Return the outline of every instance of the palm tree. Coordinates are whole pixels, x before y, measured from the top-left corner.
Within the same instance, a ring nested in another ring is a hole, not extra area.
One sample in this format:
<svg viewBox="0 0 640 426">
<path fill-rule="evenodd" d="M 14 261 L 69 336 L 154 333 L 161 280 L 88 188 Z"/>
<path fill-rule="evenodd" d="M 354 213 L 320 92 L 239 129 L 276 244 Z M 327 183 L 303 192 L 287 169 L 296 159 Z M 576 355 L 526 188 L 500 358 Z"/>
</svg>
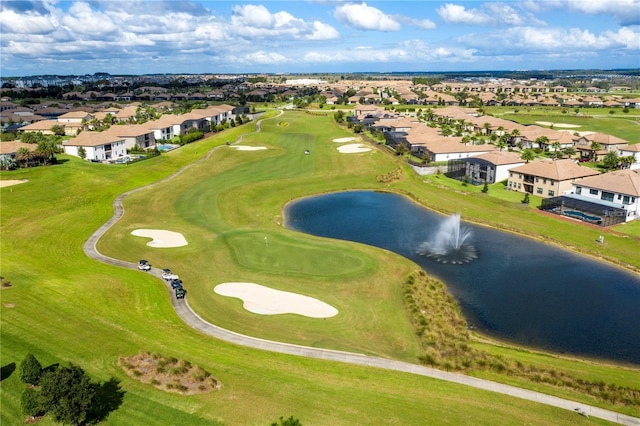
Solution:
<svg viewBox="0 0 640 426">
<path fill-rule="evenodd" d="M 597 151 L 601 149 L 601 145 L 599 142 L 593 141 L 590 146 L 591 155 L 591 159 L 594 161 L 596 160 L 597 156 Z"/>
<path fill-rule="evenodd" d="M 631 165 L 636 161 L 634 156 L 632 155 L 628 156 L 627 156 L 620 158 L 620 164 L 622 168 L 630 168 Z"/>
<path fill-rule="evenodd" d="M 577 153 L 574 147 L 570 146 L 563 149 L 563 153 L 569 157 L 570 158 Z"/>
<path fill-rule="evenodd" d="M 542 149 L 546 151 L 548 146 L 549 140 L 547 136 L 539 136 L 535 141 L 538 145 L 540 149 Z"/>
<path fill-rule="evenodd" d="M 535 154 L 533 150 L 529 148 L 527 148 L 523 150 L 521 154 L 521 159 L 525 160 L 526 163 L 535 159 Z"/>
<path fill-rule="evenodd" d="M 36 154 L 43 159 L 43 163 L 49 162 L 50 163 L 55 163 L 55 154 L 60 153 L 61 150 L 58 144 L 52 139 L 48 139 L 43 141 L 38 142 L 36 150 Z"/>
<path fill-rule="evenodd" d="M 609 169 L 615 169 L 618 167 L 619 161 L 619 157 L 617 152 L 615 151 L 608 151 L 603 160 L 605 166 Z"/>
<path fill-rule="evenodd" d="M 31 160 L 32 156 L 32 152 L 26 147 L 19 147 L 16 153 L 16 161 L 20 162 L 24 164 L 24 167 L 29 167 L 29 161 Z"/>
<path fill-rule="evenodd" d="M 558 141 L 554 141 L 551 145 L 555 152 L 557 153 L 559 152 L 561 147 L 561 143 Z"/>
<path fill-rule="evenodd" d="M 496 143 L 495 141 L 495 146 L 502 152 L 503 149 L 507 147 L 507 145 L 506 141 L 502 138 L 500 138 Z"/>
</svg>

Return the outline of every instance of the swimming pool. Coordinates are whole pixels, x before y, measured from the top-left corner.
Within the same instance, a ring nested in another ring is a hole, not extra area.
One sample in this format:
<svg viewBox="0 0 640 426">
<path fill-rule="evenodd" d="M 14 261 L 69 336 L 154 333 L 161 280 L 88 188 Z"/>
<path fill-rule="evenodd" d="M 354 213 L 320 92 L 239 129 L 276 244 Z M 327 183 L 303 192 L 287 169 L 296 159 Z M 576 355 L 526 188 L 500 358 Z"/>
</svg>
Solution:
<svg viewBox="0 0 640 426">
<path fill-rule="evenodd" d="M 181 145 L 171 144 L 159 144 L 161 145 L 157 145 L 157 149 L 164 152 L 172 150 L 180 146 Z"/>
<path fill-rule="evenodd" d="M 580 219 L 594 222 L 598 222 L 602 220 L 602 218 L 601 217 L 588 215 L 582 212 L 578 211 L 568 210 L 566 210 L 562 213 L 568 216 L 575 217 Z"/>
</svg>

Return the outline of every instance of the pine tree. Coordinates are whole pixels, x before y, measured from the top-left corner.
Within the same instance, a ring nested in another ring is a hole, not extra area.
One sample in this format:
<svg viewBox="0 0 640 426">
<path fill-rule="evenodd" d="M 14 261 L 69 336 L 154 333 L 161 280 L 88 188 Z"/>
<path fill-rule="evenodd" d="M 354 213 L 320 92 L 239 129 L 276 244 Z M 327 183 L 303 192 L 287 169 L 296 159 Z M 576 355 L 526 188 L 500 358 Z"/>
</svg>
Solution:
<svg viewBox="0 0 640 426">
<path fill-rule="evenodd" d="M 20 377 L 23 383 L 34 385 L 38 384 L 42 375 L 43 370 L 40 363 L 32 353 L 28 353 L 23 361 L 20 366 Z"/>
</svg>

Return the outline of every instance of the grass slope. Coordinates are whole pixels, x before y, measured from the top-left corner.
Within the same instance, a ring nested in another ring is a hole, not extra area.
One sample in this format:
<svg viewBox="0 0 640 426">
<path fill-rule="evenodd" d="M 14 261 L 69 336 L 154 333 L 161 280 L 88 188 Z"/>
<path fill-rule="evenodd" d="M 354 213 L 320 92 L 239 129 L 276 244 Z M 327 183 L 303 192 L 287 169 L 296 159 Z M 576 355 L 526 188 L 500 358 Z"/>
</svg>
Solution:
<svg viewBox="0 0 640 426">
<path fill-rule="evenodd" d="M 121 425 L 142 424 L 267 424 L 281 416 L 293 415 L 306 424 L 359 424 L 388 423 L 423 424 L 427 418 L 436 423 L 513 424 L 586 424 L 587 420 L 574 413 L 474 389 L 405 374 L 294 357 L 237 347 L 208 338 L 184 325 L 172 310 L 164 284 L 142 272 L 107 266 L 85 257 L 81 245 L 112 213 L 112 200 L 120 193 L 163 178 L 204 155 L 210 149 L 253 129 L 251 124 L 182 148 L 159 158 L 125 166 L 97 165 L 66 157 L 64 164 L 3 174 L 3 178 L 27 179 L 31 182 L 1 190 L 1 275 L 11 280 L 13 287 L 0 291 L 0 358 L 4 374 L 0 383 L 1 424 L 19 424 L 24 420 L 19 404 L 22 388 L 16 368 L 29 351 L 45 365 L 73 361 L 99 381 L 115 377 L 126 392 L 123 405 L 109 416 L 105 424 Z M 134 262 L 144 254 L 156 266 L 171 266 L 185 276 L 191 305 L 214 320 L 221 316 L 208 303 L 230 314 L 223 325 L 245 332 L 253 332 L 324 347 L 339 347 L 409 359 L 419 350 L 401 307 L 400 296 L 389 286 L 402 280 L 414 266 L 392 254 L 354 244 L 316 239 L 282 229 L 281 207 L 286 200 L 313 193 L 352 188 L 380 188 L 374 177 L 398 166 L 377 151 L 356 156 L 338 155 L 324 137 L 346 135 L 328 120 L 299 114 L 286 115 L 291 124 L 270 135 L 267 121 L 263 125 L 264 133 L 244 137 L 243 144 L 254 143 L 270 147 L 268 151 L 236 152 L 222 147 L 208 160 L 198 163 L 174 179 L 127 197 L 125 218 L 100 243 L 100 250 Z M 213 298 L 212 286 L 217 282 L 242 279 L 317 296 L 341 309 L 340 322 L 327 326 L 288 315 L 265 322 L 243 312 L 236 300 Z M 166 393 L 131 379 L 116 365 L 119 356 L 131 356 L 144 350 L 191 361 L 215 375 L 223 385 L 219 392 L 188 397 Z M 167 227 L 185 234 L 191 245 L 166 251 L 147 248 L 146 240 L 129 235 L 137 227 Z M 328 268 L 291 259 L 276 267 L 257 253 L 242 257 L 237 255 L 247 247 L 259 248 L 252 236 L 269 235 L 270 248 L 302 258 L 331 260 Z M 629 370 L 567 361 L 575 369 L 603 379 L 612 375 L 615 381 L 629 381 Z M 410 190 L 420 188 L 415 198 L 426 199 L 451 192 L 428 187 L 408 173 L 401 183 Z M 330 257 L 336 251 L 353 261 L 345 269 L 338 256 Z M 387 299 L 364 300 L 357 294 L 366 289 L 368 295 Z M 545 356 L 525 352 L 526 356 L 546 364 Z M 312 144 L 309 159 L 298 154 Z M 52 424 L 47 417 L 38 424 Z"/>
</svg>

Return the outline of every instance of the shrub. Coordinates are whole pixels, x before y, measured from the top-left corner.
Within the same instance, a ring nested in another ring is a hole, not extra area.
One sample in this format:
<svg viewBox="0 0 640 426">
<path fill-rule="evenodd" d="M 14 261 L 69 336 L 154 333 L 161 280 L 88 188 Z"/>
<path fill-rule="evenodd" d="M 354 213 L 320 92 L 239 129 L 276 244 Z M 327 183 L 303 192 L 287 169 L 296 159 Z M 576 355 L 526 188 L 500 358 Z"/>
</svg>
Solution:
<svg viewBox="0 0 640 426">
<path fill-rule="evenodd" d="M 20 377 L 23 383 L 34 385 L 38 384 L 42 375 L 43 371 L 42 367 L 40 363 L 32 353 L 28 353 L 25 358 L 21 364 L 20 369 Z"/>
</svg>

